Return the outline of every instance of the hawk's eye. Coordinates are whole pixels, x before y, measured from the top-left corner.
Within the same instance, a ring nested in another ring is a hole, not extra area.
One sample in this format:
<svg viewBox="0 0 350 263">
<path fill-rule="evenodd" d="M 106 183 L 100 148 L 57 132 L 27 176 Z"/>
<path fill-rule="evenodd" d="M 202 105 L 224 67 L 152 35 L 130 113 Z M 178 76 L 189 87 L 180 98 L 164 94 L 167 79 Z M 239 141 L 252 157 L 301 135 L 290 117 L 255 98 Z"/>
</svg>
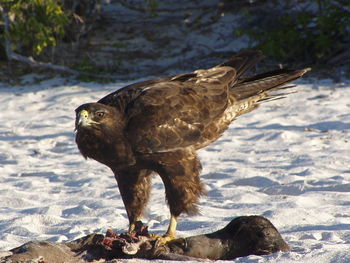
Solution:
<svg viewBox="0 0 350 263">
<path fill-rule="evenodd" d="M 101 111 L 97 111 L 99 112 L 96 112 L 96 116 L 100 118 L 102 118 L 103 117 L 105 113 Z"/>
</svg>

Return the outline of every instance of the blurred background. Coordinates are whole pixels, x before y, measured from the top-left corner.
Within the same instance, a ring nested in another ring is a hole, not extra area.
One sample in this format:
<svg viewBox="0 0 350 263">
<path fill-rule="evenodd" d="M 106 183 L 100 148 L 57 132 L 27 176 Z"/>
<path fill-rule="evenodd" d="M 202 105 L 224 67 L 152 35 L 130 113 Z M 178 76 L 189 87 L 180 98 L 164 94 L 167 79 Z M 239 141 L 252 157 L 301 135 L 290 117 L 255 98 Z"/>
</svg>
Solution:
<svg viewBox="0 0 350 263">
<path fill-rule="evenodd" d="M 314 67 L 311 76 L 331 77 L 337 81 L 349 79 L 350 55 L 350 0 L 200 0 L 184 1 L 160 0 L 0 0 L 0 81 L 12 81 L 18 76 L 35 71 L 48 71 L 50 65 L 58 65 L 63 67 L 50 70 L 51 74 L 66 72 L 77 73 L 84 80 L 91 80 L 99 77 L 126 80 L 191 71 L 198 68 L 207 68 L 223 61 L 242 49 L 262 49 L 267 58 L 258 66 L 264 70 L 281 67 Z"/>
</svg>

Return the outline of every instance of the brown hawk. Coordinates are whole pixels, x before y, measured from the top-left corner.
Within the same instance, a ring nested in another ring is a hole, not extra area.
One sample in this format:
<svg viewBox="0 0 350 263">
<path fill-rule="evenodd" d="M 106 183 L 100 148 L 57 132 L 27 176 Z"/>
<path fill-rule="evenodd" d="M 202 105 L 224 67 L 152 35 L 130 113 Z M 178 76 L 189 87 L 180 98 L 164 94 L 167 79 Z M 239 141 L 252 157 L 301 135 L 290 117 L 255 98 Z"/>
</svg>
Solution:
<svg viewBox="0 0 350 263">
<path fill-rule="evenodd" d="M 133 231 L 136 221 L 140 220 L 150 196 L 152 171 L 160 175 L 165 187 L 166 197 L 171 213 L 170 223 L 164 239 L 170 239 L 176 237 L 176 227 L 178 218 L 182 213 L 193 214 L 197 212 L 196 204 L 205 191 L 199 177 L 201 166 L 195 151 L 217 140 L 237 117 L 258 107 L 261 102 L 282 97 L 284 93 L 278 93 L 279 90 L 286 88 L 283 84 L 298 78 L 310 69 L 294 70 L 281 69 L 244 78 L 244 73 L 255 65 L 262 57 L 261 51 L 242 51 L 228 61 L 209 69 L 201 69 L 190 73 L 161 78 L 152 79 L 129 85 L 106 96 L 95 103 L 84 104 L 76 109 L 76 142 L 81 153 L 86 158 L 91 158 L 110 167 L 116 178 L 129 220 L 129 232 Z"/>
</svg>

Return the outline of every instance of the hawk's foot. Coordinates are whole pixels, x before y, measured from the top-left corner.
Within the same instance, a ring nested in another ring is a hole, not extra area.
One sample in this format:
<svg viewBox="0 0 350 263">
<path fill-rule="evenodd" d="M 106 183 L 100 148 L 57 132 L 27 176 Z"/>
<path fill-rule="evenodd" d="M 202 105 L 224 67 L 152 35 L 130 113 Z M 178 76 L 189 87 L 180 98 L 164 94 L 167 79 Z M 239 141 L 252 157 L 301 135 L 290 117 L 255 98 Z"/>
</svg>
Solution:
<svg viewBox="0 0 350 263">
<path fill-rule="evenodd" d="M 163 235 L 154 234 L 150 234 L 150 240 L 155 241 L 155 247 L 162 246 L 166 244 L 171 241 L 175 240 L 176 238 L 176 236 L 172 236 L 167 234 Z"/>
</svg>

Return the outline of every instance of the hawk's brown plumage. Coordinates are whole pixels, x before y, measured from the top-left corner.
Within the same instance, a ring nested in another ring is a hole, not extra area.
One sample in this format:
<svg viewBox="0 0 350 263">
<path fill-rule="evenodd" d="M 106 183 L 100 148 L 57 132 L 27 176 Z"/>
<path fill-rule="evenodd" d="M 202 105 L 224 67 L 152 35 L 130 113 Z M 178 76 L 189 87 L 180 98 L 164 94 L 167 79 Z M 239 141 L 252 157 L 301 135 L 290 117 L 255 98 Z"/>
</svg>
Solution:
<svg viewBox="0 0 350 263">
<path fill-rule="evenodd" d="M 279 70 L 249 77 L 241 76 L 259 61 L 263 55 L 258 51 L 243 51 L 230 60 L 215 67 L 205 70 L 198 70 L 191 73 L 149 80 L 130 85 L 108 95 L 97 102 L 84 104 L 76 109 L 76 141 L 82 156 L 94 159 L 110 167 L 115 175 L 130 222 L 130 231 L 132 231 L 135 221 L 139 221 L 150 194 L 150 175 L 153 171 L 159 174 L 165 185 L 166 196 L 172 217 L 167 233 L 170 237 L 175 235 L 177 217 L 184 212 L 190 214 L 197 212 L 196 204 L 205 190 L 199 178 L 201 166 L 196 154 L 196 150 L 206 146 L 218 139 L 236 117 L 255 109 L 262 101 L 282 97 L 282 93 L 273 94 L 273 91 L 282 90 L 281 85 L 300 77 L 309 70 Z"/>
</svg>

